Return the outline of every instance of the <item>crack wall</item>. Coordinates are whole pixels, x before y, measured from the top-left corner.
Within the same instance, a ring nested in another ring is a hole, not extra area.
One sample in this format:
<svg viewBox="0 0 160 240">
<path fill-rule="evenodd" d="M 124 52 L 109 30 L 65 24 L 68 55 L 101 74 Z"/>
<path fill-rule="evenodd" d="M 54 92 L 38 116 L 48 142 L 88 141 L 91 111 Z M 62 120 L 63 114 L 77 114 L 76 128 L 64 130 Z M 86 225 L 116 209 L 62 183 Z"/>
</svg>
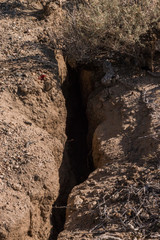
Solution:
<svg viewBox="0 0 160 240">
<path fill-rule="evenodd" d="M 87 177 L 89 173 L 89 170 L 87 164 L 87 160 L 86 162 L 88 152 L 87 145 L 87 138 L 88 126 L 85 107 L 82 101 L 82 96 L 80 86 L 79 71 L 75 69 L 71 69 L 68 65 L 68 80 L 66 83 L 67 86 L 64 86 L 63 91 L 66 101 L 67 114 L 66 131 L 68 146 L 68 150 L 67 148 L 70 163 L 71 165 L 72 170 L 76 178 L 76 183 L 79 184 L 84 181 Z"/>
<path fill-rule="evenodd" d="M 67 139 L 64 151 L 62 164 L 59 171 L 60 183 L 60 190 L 58 198 L 54 204 L 52 213 L 51 220 L 53 227 L 51 234 L 49 239 L 56 240 L 58 235 L 63 229 L 65 221 L 65 215 L 67 203 L 68 196 L 74 186 L 79 184 L 86 180 L 89 174 L 92 170 L 90 164 L 88 164 L 88 155 L 87 142 L 88 124 L 86 114 L 86 107 L 84 104 L 82 93 L 80 75 L 79 69 L 73 69 L 69 66 L 67 66 L 68 70 L 68 76 L 66 81 L 64 81 L 62 88 L 63 93 L 66 100 L 67 117 L 66 122 L 66 131 Z"/>
</svg>

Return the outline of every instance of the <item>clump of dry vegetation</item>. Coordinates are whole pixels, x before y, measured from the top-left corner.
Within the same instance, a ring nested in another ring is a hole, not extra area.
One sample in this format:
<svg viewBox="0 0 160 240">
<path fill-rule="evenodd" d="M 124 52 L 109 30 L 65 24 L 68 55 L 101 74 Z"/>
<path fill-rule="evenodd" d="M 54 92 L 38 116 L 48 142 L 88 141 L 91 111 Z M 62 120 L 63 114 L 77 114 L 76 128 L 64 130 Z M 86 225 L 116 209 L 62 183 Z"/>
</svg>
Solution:
<svg viewBox="0 0 160 240">
<path fill-rule="evenodd" d="M 75 1 L 74 8 L 67 10 L 67 14 L 63 14 L 56 32 L 54 37 L 59 45 L 63 41 L 63 46 L 69 56 L 73 57 L 78 61 L 85 61 L 90 60 L 110 51 L 125 53 L 132 55 L 134 55 L 137 50 L 137 46 L 141 46 L 140 36 L 145 33 L 154 26 L 155 28 L 159 20 L 160 4 L 160 0 L 146 0 L 142 1 L 130 0 L 114 0 L 110 1 L 102 0 L 88 0 L 83 1 Z"/>
</svg>

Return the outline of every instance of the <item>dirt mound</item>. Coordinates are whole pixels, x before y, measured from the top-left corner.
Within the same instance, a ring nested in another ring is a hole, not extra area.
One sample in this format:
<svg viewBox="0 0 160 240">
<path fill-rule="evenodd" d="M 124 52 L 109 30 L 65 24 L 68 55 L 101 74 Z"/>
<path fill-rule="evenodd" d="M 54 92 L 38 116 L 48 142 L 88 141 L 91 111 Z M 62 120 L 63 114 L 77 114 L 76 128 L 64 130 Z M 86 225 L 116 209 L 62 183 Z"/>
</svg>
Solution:
<svg viewBox="0 0 160 240">
<path fill-rule="evenodd" d="M 27 6 L 25 1 L 1 1 L 0 6 L 1 20 L 0 29 L 0 40 L 1 50 L 0 57 L 1 67 L 0 74 L 1 78 L 0 87 L 0 143 L 1 147 L 0 152 L 0 223 L 0 239 L 5 239 L 9 240 L 18 239 L 48 239 L 51 231 L 51 222 L 50 218 L 52 210 L 52 205 L 58 196 L 59 190 L 59 171 L 63 158 L 64 147 L 66 139 L 65 130 L 66 126 L 66 113 L 65 100 L 62 93 L 60 80 L 58 74 L 58 66 L 54 55 L 54 51 L 49 46 L 46 37 L 42 39 L 46 32 L 46 18 L 41 21 L 37 20 L 37 10 Z"/>
<path fill-rule="evenodd" d="M 159 185 L 158 181 L 159 177 L 157 169 L 143 167 L 136 164 L 123 162 L 122 161 L 108 164 L 92 173 L 87 181 L 79 186 L 74 188 L 68 202 L 67 219 L 65 226 L 65 230 L 60 234 L 58 239 L 113 239 L 127 239 L 158 239 L 159 233 L 159 206 L 158 208 Z"/>
<path fill-rule="evenodd" d="M 159 80 L 150 76 L 140 76 L 130 75 L 126 73 L 121 75 L 118 83 L 108 89 L 103 89 L 99 86 L 90 96 L 88 101 L 87 112 L 89 124 L 88 142 L 92 147 L 92 154 L 94 165 L 98 169 L 94 171 L 84 183 L 74 188 L 68 199 L 67 212 L 67 217 L 64 231 L 60 234 L 58 239 L 112 239 L 158 239 L 160 234 L 159 229 L 159 209 L 158 205 L 159 187 L 159 153 L 160 149 L 159 140 L 159 94 L 160 90 L 159 85 Z"/>
</svg>

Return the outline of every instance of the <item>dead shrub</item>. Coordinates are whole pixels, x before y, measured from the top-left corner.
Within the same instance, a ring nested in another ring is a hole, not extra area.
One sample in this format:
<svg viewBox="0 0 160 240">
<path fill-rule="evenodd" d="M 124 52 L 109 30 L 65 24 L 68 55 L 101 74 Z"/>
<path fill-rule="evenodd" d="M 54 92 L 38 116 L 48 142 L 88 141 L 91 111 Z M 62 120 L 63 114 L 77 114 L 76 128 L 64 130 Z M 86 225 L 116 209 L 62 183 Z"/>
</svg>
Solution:
<svg viewBox="0 0 160 240">
<path fill-rule="evenodd" d="M 86 61 L 94 59 L 103 55 L 107 55 L 111 51 L 132 55 L 136 54 L 136 50 L 137 44 L 140 45 L 140 36 L 148 31 L 153 22 L 155 23 L 158 21 L 160 9 L 160 0 L 145 0 L 141 1 L 135 0 L 114 0 L 110 1 L 102 0 L 87 0 L 85 1 L 79 1 L 83 3 L 76 4 L 69 11 L 67 8 L 66 14 L 62 15 L 58 23 L 57 30 L 54 34 L 54 39 L 56 39 L 56 44 L 63 45 L 67 55 L 79 61 Z"/>
</svg>

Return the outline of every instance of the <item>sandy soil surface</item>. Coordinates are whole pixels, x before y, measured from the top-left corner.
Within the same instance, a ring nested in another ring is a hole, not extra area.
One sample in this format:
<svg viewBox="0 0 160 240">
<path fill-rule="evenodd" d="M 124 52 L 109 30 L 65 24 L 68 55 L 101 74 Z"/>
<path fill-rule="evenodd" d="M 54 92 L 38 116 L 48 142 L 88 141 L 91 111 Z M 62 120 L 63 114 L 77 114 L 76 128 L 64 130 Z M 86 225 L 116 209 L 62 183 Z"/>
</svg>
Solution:
<svg viewBox="0 0 160 240">
<path fill-rule="evenodd" d="M 49 20 L 39 18 L 39 10 L 43 7 L 34 1 L 34 8 L 32 5 L 28 6 L 26 1 L 0 1 L 0 147 L 0 239 L 4 239 L 8 240 L 13 239 L 17 240 L 38 239 L 48 239 L 51 231 L 51 224 L 50 217 L 52 210 L 52 205 L 58 196 L 59 188 L 59 176 L 58 171 L 63 159 L 64 146 L 66 139 L 65 132 L 66 114 L 65 101 L 62 94 L 57 62 L 54 55 L 54 49 L 49 47 L 46 29 L 52 27 L 53 22 Z"/>
<path fill-rule="evenodd" d="M 156 78 L 139 72 L 119 68 L 119 81 L 114 85 L 110 87 L 110 91 L 97 85 L 94 91 L 89 96 L 87 108 L 87 113 L 89 125 L 88 140 L 88 144 L 92 146 L 91 155 L 96 169 L 85 182 L 74 188 L 68 199 L 67 212 L 67 216 L 64 231 L 59 234 L 58 240 L 71 239 L 94 239 L 99 240 L 103 239 L 108 240 L 115 239 L 119 240 L 148 239 L 154 239 L 158 240 L 160 235 L 159 202 L 159 195 L 160 191 L 159 178 L 160 163 L 159 159 L 160 153 L 159 132 L 160 114 L 160 110 L 159 106 L 160 102 L 160 78 Z M 155 67 L 160 72 L 160 65 L 158 61 Z"/>
<path fill-rule="evenodd" d="M 66 69 L 60 52 L 55 56 L 53 47 L 50 41 L 56 17 L 56 10 L 48 18 L 44 17 L 41 4 L 37 1 L 13 0 L 1 0 L 0 5 L 0 147 L 0 240 L 41 240 L 52 239 L 51 230 L 51 219 L 52 206 L 59 194 L 60 186 L 59 172 L 61 167 L 61 173 L 64 191 L 75 184 L 72 172 L 68 163 L 62 164 L 64 159 L 66 142 L 66 120 L 67 116 L 65 102 L 61 87 L 66 75 Z M 66 221 L 64 229 L 58 236 L 59 240 L 73 239 L 118 240 L 132 240 L 153 239 L 158 240 L 160 236 L 159 187 L 160 150 L 159 137 L 160 107 L 160 79 L 140 73 L 131 72 L 128 68 L 119 69 L 120 81 L 110 87 L 110 91 L 100 85 L 100 76 L 95 72 L 82 71 L 82 77 L 88 81 L 82 83 L 83 100 L 87 104 L 88 130 L 88 144 L 89 148 L 88 161 L 93 160 L 94 170 L 86 181 L 73 188 L 68 200 L 66 215 Z M 156 71 L 160 71 L 159 57 L 155 65 Z M 58 66 L 57 61 L 61 62 Z"/>
</svg>

